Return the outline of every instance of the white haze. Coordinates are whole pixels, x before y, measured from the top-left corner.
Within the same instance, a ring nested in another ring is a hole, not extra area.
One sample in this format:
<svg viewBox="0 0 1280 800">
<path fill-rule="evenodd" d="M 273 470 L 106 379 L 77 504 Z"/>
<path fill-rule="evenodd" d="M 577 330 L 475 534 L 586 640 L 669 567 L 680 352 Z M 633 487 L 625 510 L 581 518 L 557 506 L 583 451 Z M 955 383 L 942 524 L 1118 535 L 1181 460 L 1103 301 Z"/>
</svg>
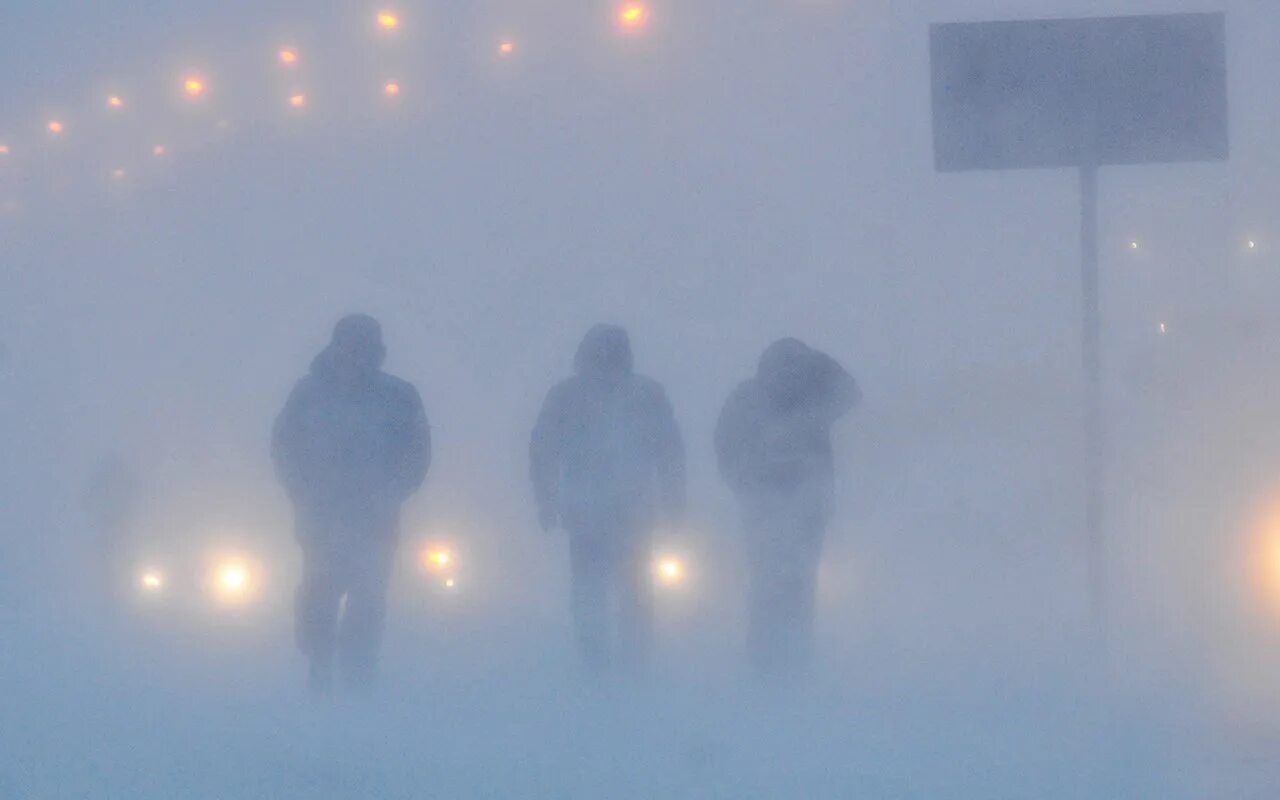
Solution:
<svg viewBox="0 0 1280 800">
<path fill-rule="evenodd" d="M 95 4 L 51 0 L 5 11 L 0 23 L 0 141 L 13 144 L 0 184 L 0 798 L 1110 798 L 1275 797 L 1280 784 L 1280 566 L 1259 577 L 1279 488 L 1280 158 L 1280 11 L 1271 0 L 1201 2 L 787 0 L 752 2 L 655 0 L 644 36 L 618 36 L 609 2 L 403 2 L 402 44 L 377 45 L 364 3 L 234 2 Z M 1091 623 L 1081 528 L 1078 183 L 1070 170 L 936 175 L 930 152 L 928 22 L 1226 9 L 1233 151 L 1225 164 L 1104 168 L 1101 183 L 1108 457 L 1109 624 L 1103 637 Z M 316 705 L 306 695 L 288 611 L 298 566 L 288 506 L 269 465 L 270 422 L 341 314 L 372 313 L 385 327 L 390 371 L 418 385 L 434 426 L 436 464 L 407 511 L 380 688 L 372 697 Z M 659 649 L 645 678 L 588 678 L 578 668 L 570 639 L 564 538 L 538 530 L 526 472 L 528 435 L 547 387 L 568 373 L 577 339 L 599 320 L 629 328 L 639 370 L 665 383 L 690 450 L 690 521 L 662 540 L 690 559 L 690 582 L 659 597 Z M 720 404 L 770 341 L 789 334 L 832 353 L 860 380 L 867 402 L 836 429 L 838 507 L 821 573 L 818 665 L 810 682 L 791 686 L 758 679 L 742 664 L 743 580 L 734 503 L 716 474 L 710 436 Z M 142 528 L 156 549 L 248 548 L 267 564 L 262 602 L 243 614 L 193 607 L 105 614 L 94 592 L 80 492 L 96 462 L 113 449 L 136 463 L 143 489 Z M 456 593 L 433 592 L 414 563 L 420 542 L 445 539 L 465 560 Z M 286 40 L 303 53 L 309 108 L 291 116 L 272 54 Z M 185 110 L 171 87 L 192 66 L 209 76 L 207 107 Z M 111 90 L 130 100 L 127 119 L 112 122 L 100 108 Z M 378 86 L 393 74 L 406 88 L 397 109 L 380 102 Z M 57 144 L 41 132 L 54 116 L 68 125 Z M 504 35 L 518 43 L 512 59 L 496 58 Z"/>
</svg>

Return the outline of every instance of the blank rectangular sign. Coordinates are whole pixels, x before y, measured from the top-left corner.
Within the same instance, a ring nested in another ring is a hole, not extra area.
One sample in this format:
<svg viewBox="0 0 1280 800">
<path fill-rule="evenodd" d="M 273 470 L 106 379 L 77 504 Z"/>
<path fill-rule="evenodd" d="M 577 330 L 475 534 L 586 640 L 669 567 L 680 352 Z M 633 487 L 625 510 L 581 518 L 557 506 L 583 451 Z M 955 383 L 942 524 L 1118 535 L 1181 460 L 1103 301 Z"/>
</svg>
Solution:
<svg viewBox="0 0 1280 800">
<path fill-rule="evenodd" d="M 1228 154 L 1225 40 L 1225 19 L 1223 14 L 1179 14 L 1171 15 L 1059 20 L 940 24 L 931 27 L 934 141 L 936 168 L 943 171 L 1224 160 Z"/>
</svg>

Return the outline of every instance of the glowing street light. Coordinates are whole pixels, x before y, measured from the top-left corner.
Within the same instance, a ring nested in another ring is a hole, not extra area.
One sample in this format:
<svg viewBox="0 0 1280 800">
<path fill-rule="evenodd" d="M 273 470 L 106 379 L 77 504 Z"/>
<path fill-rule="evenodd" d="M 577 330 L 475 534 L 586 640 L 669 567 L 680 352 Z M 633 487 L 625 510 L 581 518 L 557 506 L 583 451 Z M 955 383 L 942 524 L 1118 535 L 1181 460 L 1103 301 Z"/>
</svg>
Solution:
<svg viewBox="0 0 1280 800">
<path fill-rule="evenodd" d="M 47 129 L 53 136 L 61 135 L 64 131 L 64 127 L 63 123 L 57 120 L 50 120 L 47 125 Z"/>
<path fill-rule="evenodd" d="M 1160 321 L 1159 326 L 1159 331 L 1161 335 L 1166 334 L 1168 330 L 1166 323 Z"/>
<path fill-rule="evenodd" d="M 387 81 L 383 87 L 383 94 L 389 98 L 397 98 L 401 93 L 401 85 L 396 81 Z"/>
<path fill-rule="evenodd" d="M 642 3 L 633 2 L 623 5 L 618 11 L 618 23 L 625 30 L 638 30 L 644 27 L 648 20 L 649 14 L 648 8 Z"/>
<path fill-rule="evenodd" d="M 499 55 L 506 56 L 513 54 L 515 49 L 514 41 L 506 40 L 499 43 Z"/>
<path fill-rule="evenodd" d="M 114 95 L 107 98 L 107 104 L 110 109 L 117 110 L 123 108 L 124 103 L 121 97 Z"/>
<path fill-rule="evenodd" d="M 1247 240 L 1246 245 L 1247 249 L 1252 250 L 1257 249 L 1257 242 L 1254 240 Z"/>
<path fill-rule="evenodd" d="M 280 49 L 278 53 L 278 59 L 281 64 L 287 66 L 292 66 L 296 64 L 299 58 L 297 50 L 289 47 L 285 47 Z"/>
<path fill-rule="evenodd" d="M 159 144 L 153 146 L 152 151 L 153 156 L 158 157 L 163 157 L 167 152 L 166 146 Z"/>
<path fill-rule="evenodd" d="M 1129 243 L 1129 249 L 1136 251 L 1140 249 L 1140 243 L 1135 240 Z"/>
<path fill-rule="evenodd" d="M 114 168 L 111 173 L 112 178 L 116 180 L 122 180 L 126 175 L 125 169 L 121 168 Z"/>
<path fill-rule="evenodd" d="M 5 144 L 0 144 L 0 156 L 6 156 L 10 154 L 10 149 L 9 145 Z"/>
<path fill-rule="evenodd" d="M 288 101 L 290 106 L 296 109 L 303 108 L 306 104 L 307 100 L 305 94 L 299 93 L 290 96 Z"/>
<path fill-rule="evenodd" d="M 204 79 L 198 76 L 193 75 L 184 79 L 183 84 L 183 90 L 188 97 L 193 99 L 198 98 L 204 95 L 207 89 Z"/>
<path fill-rule="evenodd" d="M 447 589 L 454 589 L 456 586 L 456 581 L 451 578 L 446 580 L 444 584 Z"/>
<path fill-rule="evenodd" d="M 376 20 L 378 27 L 385 31 L 394 31 L 400 28 L 401 21 L 399 16 L 396 12 L 385 10 L 377 13 Z"/>
</svg>

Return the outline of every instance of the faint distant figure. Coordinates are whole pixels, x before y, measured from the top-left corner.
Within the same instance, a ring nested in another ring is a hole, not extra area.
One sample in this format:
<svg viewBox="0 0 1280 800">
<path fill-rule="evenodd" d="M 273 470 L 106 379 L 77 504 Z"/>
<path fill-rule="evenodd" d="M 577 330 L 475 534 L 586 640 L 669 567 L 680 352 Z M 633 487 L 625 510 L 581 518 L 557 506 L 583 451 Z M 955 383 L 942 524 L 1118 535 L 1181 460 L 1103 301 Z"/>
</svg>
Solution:
<svg viewBox="0 0 1280 800">
<path fill-rule="evenodd" d="M 293 501 L 296 517 L 296 533 L 303 553 L 303 576 L 296 598 L 296 635 L 299 648 L 310 660 L 310 687 L 321 694 L 331 686 L 335 656 L 347 686 L 364 687 L 374 680 L 386 609 L 387 590 L 399 533 L 400 507 L 423 482 L 431 460 L 430 431 L 419 394 L 411 384 L 382 372 L 385 352 L 379 323 L 367 315 L 350 315 L 337 322 L 330 345 L 313 360 L 309 374 L 297 383 L 275 424 L 272 451 L 278 474 Z"/>
<path fill-rule="evenodd" d="M 111 603 L 118 599 L 122 590 L 122 579 L 128 566 L 124 562 L 126 545 L 135 532 L 139 507 L 140 486 L 138 476 L 129 462 L 121 453 L 112 451 L 106 454 L 91 471 L 81 492 L 81 508 L 90 522 L 92 531 L 90 543 L 85 552 L 90 560 L 85 569 L 91 581 L 99 585 L 98 598 Z"/>
<path fill-rule="evenodd" d="M 658 525 L 675 523 L 684 512 L 685 472 L 683 440 L 663 387 L 654 380 L 635 374 L 629 337 L 623 328 L 598 324 L 587 333 L 576 353 L 574 376 L 556 385 L 548 394 L 532 435 L 530 450 L 531 475 L 541 526 L 549 530 L 561 524 L 569 536 L 572 582 L 572 610 L 582 659 L 591 668 L 640 665 L 649 653 L 652 636 L 652 534 Z"/>
<path fill-rule="evenodd" d="M 720 473 L 737 496 L 744 520 L 746 552 L 749 564 L 749 615 L 748 652 L 753 662 L 764 671 L 783 672 L 806 668 L 811 653 L 818 567 L 826 529 L 834 506 L 833 458 L 830 427 L 861 400 L 860 391 L 854 379 L 834 359 L 794 339 L 783 339 L 769 346 L 760 360 L 756 377 L 739 385 L 723 407 L 714 436 Z"/>
</svg>

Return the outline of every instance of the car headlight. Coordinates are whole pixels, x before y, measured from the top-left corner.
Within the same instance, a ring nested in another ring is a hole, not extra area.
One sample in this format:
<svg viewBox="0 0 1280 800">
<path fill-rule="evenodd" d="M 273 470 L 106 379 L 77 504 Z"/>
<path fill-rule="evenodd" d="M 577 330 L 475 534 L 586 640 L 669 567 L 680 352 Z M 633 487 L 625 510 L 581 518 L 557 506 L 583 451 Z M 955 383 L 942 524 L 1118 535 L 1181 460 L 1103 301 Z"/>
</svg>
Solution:
<svg viewBox="0 0 1280 800">
<path fill-rule="evenodd" d="M 210 580 L 212 592 L 217 599 L 225 604 L 238 604 L 250 600 L 255 588 L 255 576 L 248 564 L 241 560 L 226 560 L 215 565 Z"/>
<path fill-rule="evenodd" d="M 654 570 L 657 580 L 664 585 L 676 585 L 682 583 L 686 577 L 686 569 L 683 561 L 675 556 L 660 556 L 655 561 Z"/>
<path fill-rule="evenodd" d="M 142 592 L 149 594 L 157 594 L 163 591 L 165 587 L 165 582 L 163 573 L 157 569 L 149 568 L 143 570 L 138 577 L 138 585 Z"/>
</svg>

